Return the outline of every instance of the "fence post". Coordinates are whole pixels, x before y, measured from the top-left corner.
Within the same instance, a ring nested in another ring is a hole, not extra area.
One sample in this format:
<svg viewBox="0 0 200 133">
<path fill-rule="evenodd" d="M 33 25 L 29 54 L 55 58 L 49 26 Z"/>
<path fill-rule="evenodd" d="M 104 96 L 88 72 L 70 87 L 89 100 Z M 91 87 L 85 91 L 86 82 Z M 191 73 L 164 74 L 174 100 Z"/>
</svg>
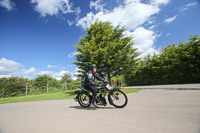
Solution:
<svg viewBox="0 0 200 133">
<path fill-rule="evenodd" d="M 28 87 L 27 89 L 28 83 L 26 83 L 26 97 L 27 95 L 27 91 Z"/>
<path fill-rule="evenodd" d="M 66 82 L 66 92 L 67 90 L 67 80 Z"/>
<path fill-rule="evenodd" d="M 48 93 L 48 80 L 47 82 L 47 95 Z"/>
</svg>

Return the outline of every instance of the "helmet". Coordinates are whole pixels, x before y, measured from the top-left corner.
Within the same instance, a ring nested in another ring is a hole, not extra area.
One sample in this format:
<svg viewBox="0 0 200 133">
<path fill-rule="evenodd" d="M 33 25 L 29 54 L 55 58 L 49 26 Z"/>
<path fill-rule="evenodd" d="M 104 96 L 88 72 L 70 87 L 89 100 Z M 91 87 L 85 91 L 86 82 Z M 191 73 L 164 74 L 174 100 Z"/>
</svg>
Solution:
<svg viewBox="0 0 200 133">
<path fill-rule="evenodd" d="M 95 67 L 97 66 L 95 64 L 91 64 L 90 66 L 90 70 L 93 70 L 94 66 Z"/>
</svg>

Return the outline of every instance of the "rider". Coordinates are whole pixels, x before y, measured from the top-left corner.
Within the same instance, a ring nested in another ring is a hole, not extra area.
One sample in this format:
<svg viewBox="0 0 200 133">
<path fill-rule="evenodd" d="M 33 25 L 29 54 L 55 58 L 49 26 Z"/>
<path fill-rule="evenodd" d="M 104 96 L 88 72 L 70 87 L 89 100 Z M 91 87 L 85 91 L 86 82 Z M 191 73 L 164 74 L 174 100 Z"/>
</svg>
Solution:
<svg viewBox="0 0 200 133">
<path fill-rule="evenodd" d="M 84 88 L 88 90 L 92 91 L 93 95 L 92 99 L 92 103 L 96 108 L 97 106 L 96 102 L 97 90 L 97 86 L 101 85 L 100 84 L 95 82 L 95 79 L 99 79 L 97 80 L 107 82 L 103 80 L 105 79 L 102 79 L 96 72 L 97 68 L 95 64 L 91 64 L 90 66 L 90 70 L 87 74 L 86 72 L 85 81 Z"/>
</svg>

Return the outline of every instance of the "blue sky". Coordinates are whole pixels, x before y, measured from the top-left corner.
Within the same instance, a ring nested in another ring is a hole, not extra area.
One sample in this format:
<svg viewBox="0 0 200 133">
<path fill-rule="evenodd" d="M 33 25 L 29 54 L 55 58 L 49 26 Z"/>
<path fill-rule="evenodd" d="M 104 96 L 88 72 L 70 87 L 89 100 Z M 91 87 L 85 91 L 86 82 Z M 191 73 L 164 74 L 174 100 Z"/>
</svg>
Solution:
<svg viewBox="0 0 200 133">
<path fill-rule="evenodd" d="M 47 74 L 59 79 L 66 73 L 77 74 L 78 68 L 72 64 L 75 60 L 76 49 L 73 47 L 78 43 L 80 36 L 85 34 L 84 29 L 94 23 L 96 19 L 104 21 L 110 21 L 115 26 L 120 24 L 127 27 L 126 34 L 134 36 L 135 47 L 141 52 L 141 57 L 147 56 L 147 54 L 160 53 L 160 48 L 165 47 L 169 44 L 176 44 L 180 41 L 186 42 L 190 35 L 195 35 L 200 33 L 200 28 L 199 24 L 200 20 L 200 0 L 147 0 L 96 0 L 92 1 L 86 0 L 0 0 L 0 77 L 4 77 L 17 76 L 32 79 L 38 75 Z"/>
</svg>

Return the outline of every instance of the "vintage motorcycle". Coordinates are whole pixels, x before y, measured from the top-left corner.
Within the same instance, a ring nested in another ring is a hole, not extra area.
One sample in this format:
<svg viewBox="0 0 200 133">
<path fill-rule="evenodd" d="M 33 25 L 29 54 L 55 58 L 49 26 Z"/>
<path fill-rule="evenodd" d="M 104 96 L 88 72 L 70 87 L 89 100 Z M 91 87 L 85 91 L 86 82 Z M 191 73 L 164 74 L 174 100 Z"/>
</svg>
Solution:
<svg viewBox="0 0 200 133">
<path fill-rule="evenodd" d="M 114 80 L 113 80 L 111 84 L 111 85 L 107 83 L 101 83 L 101 87 L 97 89 L 97 96 L 96 101 L 97 105 L 101 105 L 106 106 L 107 104 L 106 97 L 107 95 L 108 100 L 110 105 L 112 105 L 117 108 L 122 108 L 126 106 L 128 102 L 128 99 L 126 94 L 118 87 L 112 87 Z M 77 100 L 80 105 L 80 106 L 85 107 L 85 108 L 90 106 L 92 102 L 92 92 L 85 89 L 84 88 L 84 81 L 82 81 L 81 84 L 82 87 L 75 90 L 75 94 L 77 94 L 75 98 L 74 99 L 76 102 Z"/>
</svg>

